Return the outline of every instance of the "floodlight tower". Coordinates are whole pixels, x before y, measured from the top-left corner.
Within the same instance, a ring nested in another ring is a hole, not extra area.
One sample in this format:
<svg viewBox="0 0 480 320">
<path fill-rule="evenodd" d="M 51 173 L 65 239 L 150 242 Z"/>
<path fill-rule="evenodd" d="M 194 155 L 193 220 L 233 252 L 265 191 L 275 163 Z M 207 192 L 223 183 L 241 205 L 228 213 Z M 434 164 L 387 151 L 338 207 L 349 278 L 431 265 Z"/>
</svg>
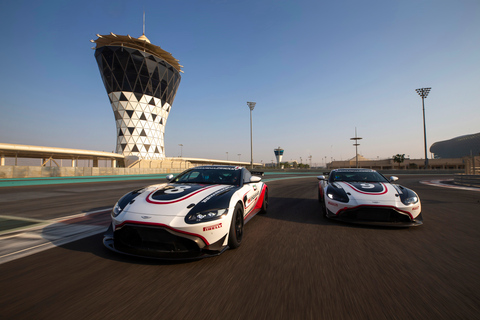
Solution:
<svg viewBox="0 0 480 320">
<path fill-rule="evenodd" d="M 278 149 L 274 149 L 274 153 L 277 161 L 277 166 L 279 166 L 282 160 L 283 155 L 284 151 L 285 150 L 280 147 L 276 148 Z"/>
<path fill-rule="evenodd" d="M 356 142 L 352 145 L 354 145 L 356 149 L 356 168 L 358 168 L 358 146 L 361 144 L 357 143 L 359 142 L 357 141 L 362 139 L 361 137 L 357 137 L 357 128 L 355 128 L 355 137 L 350 139 L 350 140 L 354 140 Z"/>
<path fill-rule="evenodd" d="M 427 98 L 428 95 L 431 88 L 420 88 L 415 91 L 421 96 L 422 100 L 423 117 L 424 133 L 424 140 L 425 160 L 425 168 L 423 169 L 427 169 L 428 167 L 427 145 L 426 136 L 426 131 L 425 114 L 424 99 Z"/>
<path fill-rule="evenodd" d="M 250 128 L 251 152 L 251 169 L 253 169 L 253 146 L 252 129 L 252 112 L 256 104 L 256 102 L 247 102 L 247 104 L 250 110 Z"/>
</svg>

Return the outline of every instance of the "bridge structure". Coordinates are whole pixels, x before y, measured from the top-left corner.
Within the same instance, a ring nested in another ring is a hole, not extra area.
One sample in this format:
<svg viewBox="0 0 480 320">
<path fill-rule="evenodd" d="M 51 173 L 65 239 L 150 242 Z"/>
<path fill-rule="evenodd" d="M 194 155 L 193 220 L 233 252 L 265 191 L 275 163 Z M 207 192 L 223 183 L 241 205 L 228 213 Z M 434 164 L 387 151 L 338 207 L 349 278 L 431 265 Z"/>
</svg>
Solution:
<svg viewBox="0 0 480 320">
<path fill-rule="evenodd" d="M 110 152 L 65 148 L 12 144 L 0 143 L 0 178 L 23 178 L 46 177 L 80 176 L 123 175 L 176 173 L 192 167 L 203 165 L 222 165 L 249 166 L 250 162 L 233 161 L 212 159 L 179 157 L 167 157 L 161 160 L 150 160 L 134 158 L 120 154 Z M 37 160 L 38 165 L 19 165 L 20 159 L 26 159 Z M 81 167 L 77 164 L 82 160 L 87 161 L 88 165 Z M 262 162 L 253 164 L 257 167 L 263 166 Z M 99 165 L 102 159 L 104 163 L 103 167 Z M 8 158 L 10 163 L 6 163 Z"/>
</svg>

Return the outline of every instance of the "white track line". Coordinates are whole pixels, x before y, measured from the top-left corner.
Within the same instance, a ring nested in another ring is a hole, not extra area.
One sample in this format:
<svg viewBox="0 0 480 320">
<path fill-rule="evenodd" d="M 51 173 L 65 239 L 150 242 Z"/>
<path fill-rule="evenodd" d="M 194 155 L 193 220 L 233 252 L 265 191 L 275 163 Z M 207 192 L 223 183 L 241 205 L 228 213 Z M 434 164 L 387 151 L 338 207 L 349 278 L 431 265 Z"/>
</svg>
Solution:
<svg viewBox="0 0 480 320">
<path fill-rule="evenodd" d="M 75 241 L 106 231 L 106 226 L 91 225 L 78 223 L 69 225 L 68 221 L 93 214 L 103 212 L 107 212 L 110 210 L 98 210 L 90 212 L 78 214 L 51 220 L 43 221 L 42 225 L 36 225 L 32 227 L 24 229 L 20 231 L 16 230 L 15 233 L 6 235 L 0 238 L 0 264 L 8 262 Z"/>
</svg>

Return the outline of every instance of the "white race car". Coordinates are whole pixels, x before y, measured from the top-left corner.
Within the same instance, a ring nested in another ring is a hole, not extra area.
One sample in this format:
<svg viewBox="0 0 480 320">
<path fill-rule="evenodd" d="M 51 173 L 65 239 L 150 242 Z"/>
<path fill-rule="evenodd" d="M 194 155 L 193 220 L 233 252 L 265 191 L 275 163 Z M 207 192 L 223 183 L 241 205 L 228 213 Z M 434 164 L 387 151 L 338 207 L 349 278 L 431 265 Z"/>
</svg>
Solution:
<svg viewBox="0 0 480 320">
<path fill-rule="evenodd" d="M 168 183 L 154 185 L 133 191 L 123 196 L 112 209 L 112 222 L 104 237 L 104 245 L 111 250 L 130 255 L 164 259 L 189 259 L 217 255 L 229 248 L 236 248 L 240 246 L 243 236 L 244 224 L 257 213 L 266 213 L 268 205 L 268 192 L 267 185 L 261 181 L 261 177 L 254 175 L 243 167 L 227 166 L 201 166 L 186 170 L 175 178 L 171 175 L 167 176 Z"/>
<path fill-rule="evenodd" d="M 368 224 L 388 226 L 416 226 L 424 224 L 421 212 L 421 204 L 418 195 L 413 191 L 397 184 L 391 184 L 399 178 L 393 176 L 388 180 L 382 175 L 374 170 L 366 169 L 335 169 L 330 172 L 328 178 L 322 175 L 317 177 L 319 181 L 318 197 L 322 207 L 323 214 L 328 218 L 362 224 Z"/>
</svg>

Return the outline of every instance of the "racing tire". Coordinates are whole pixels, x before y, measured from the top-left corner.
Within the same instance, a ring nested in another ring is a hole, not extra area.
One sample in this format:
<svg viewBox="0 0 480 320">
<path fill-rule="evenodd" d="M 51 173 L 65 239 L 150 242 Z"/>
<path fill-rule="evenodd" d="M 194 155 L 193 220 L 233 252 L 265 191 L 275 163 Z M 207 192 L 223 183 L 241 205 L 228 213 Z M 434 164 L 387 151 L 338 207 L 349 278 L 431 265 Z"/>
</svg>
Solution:
<svg viewBox="0 0 480 320">
<path fill-rule="evenodd" d="M 266 214 L 268 210 L 268 189 L 265 189 L 265 191 L 262 206 L 260 212 L 259 210 L 259 214 Z"/>
<path fill-rule="evenodd" d="M 230 227 L 228 242 L 228 244 L 231 249 L 235 249 L 239 247 L 241 244 L 243 236 L 244 222 L 243 212 L 242 208 L 238 203 L 237 206 L 236 206 L 232 217 L 232 221 Z"/>
<path fill-rule="evenodd" d="M 321 213 L 323 217 L 327 218 L 327 212 L 326 203 L 323 199 L 318 201 L 320 201 L 321 211 Z"/>
</svg>

